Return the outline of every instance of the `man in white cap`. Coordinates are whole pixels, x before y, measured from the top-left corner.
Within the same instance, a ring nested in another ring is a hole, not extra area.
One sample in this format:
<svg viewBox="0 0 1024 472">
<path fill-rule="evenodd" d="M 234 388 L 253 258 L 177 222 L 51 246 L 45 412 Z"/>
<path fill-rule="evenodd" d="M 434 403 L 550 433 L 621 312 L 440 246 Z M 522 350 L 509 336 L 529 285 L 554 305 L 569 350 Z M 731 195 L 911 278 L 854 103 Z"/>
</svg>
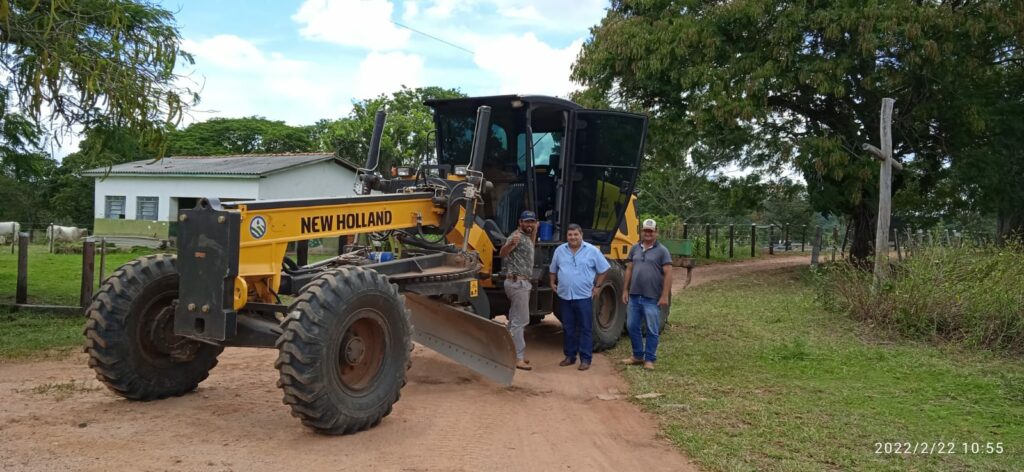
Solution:
<svg viewBox="0 0 1024 472">
<path fill-rule="evenodd" d="M 623 291 L 623 302 L 628 304 L 627 319 L 627 328 L 632 346 L 632 356 L 622 361 L 628 365 L 643 365 L 646 370 L 653 370 L 657 359 L 656 354 L 659 338 L 661 307 L 668 307 L 670 298 L 672 261 L 669 251 L 657 241 L 657 225 L 654 219 L 647 219 L 642 223 L 641 241 L 631 248 L 627 258 Z M 642 328 L 646 324 L 646 336 Z"/>
</svg>

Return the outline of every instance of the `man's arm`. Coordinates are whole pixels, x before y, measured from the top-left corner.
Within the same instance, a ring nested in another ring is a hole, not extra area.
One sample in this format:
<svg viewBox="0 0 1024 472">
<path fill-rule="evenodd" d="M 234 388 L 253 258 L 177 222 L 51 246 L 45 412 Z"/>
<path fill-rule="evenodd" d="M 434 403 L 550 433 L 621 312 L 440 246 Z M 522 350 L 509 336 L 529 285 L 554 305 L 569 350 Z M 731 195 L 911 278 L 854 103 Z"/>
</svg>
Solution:
<svg viewBox="0 0 1024 472">
<path fill-rule="evenodd" d="M 623 303 L 628 304 L 629 296 L 629 287 L 631 279 L 632 273 L 632 263 L 627 261 L 622 290 L 622 297 Z"/>
<path fill-rule="evenodd" d="M 519 235 L 518 231 L 513 232 L 502 247 L 499 252 L 500 257 L 507 257 L 510 252 L 518 245 L 519 239 Z"/>
<path fill-rule="evenodd" d="M 553 255 L 552 260 L 549 266 L 549 277 L 550 285 L 552 290 L 557 292 L 557 274 L 559 257 L 558 256 L 557 248 Z"/>
<path fill-rule="evenodd" d="M 663 287 L 661 296 L 658 302 L 659 306 L 668 306 L 670 303 L 670 298 L 672 287 L 672 271 L 671 256 L 666 249 L 663 253 L 663 263 L 662 267 L 664 276 L 663 281 Z"/>
</svg>

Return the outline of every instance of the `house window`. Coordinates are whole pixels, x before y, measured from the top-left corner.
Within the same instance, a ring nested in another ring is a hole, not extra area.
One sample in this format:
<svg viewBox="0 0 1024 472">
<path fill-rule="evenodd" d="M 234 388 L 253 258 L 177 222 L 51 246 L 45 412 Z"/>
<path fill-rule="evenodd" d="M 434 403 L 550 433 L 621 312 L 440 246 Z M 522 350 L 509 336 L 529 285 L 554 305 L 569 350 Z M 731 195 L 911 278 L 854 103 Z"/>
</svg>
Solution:
<svg viewBox="0 0 1024 472">
<path fill-rule="evenodd" d="M 112 219 L 124 219 L 125 215 L 125 210 L 126 196 L 108 196 L 105 197 L 105 218 Z"/>
<path fill-rule="evenodd" d="M 158 197 L 145 197 L 141 196 L 137 198 L 137 220 L 143 220 L 154 221 L 158 219 Z"/>
</svg>

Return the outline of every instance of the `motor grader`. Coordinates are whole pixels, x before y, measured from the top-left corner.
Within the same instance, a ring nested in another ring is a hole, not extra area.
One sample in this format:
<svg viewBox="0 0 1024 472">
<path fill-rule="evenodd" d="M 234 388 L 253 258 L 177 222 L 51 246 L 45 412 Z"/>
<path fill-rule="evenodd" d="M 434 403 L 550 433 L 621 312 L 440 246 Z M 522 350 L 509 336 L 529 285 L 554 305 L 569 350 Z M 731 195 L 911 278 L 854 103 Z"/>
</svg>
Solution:
<svg viewBox="0 0 1024 472">
<path fill-rule="evenodd" d="M 393 174 L 377 171 L 385 114 L 378 112 L 365 167 L 359 170 L 354 195 L 329 198 L 222 202 L 210 197 L 178 213 L 177 255 L 149 255 L 122 266 L 106 279 L 88 309 L 86 352 L 99 379 L 117 394 L 132 400 L 151 400 L 190 393 L 207 377 L 225 346 L 277 348 L 278 385 L 293 415 L 320 434 L 346 434 L 372 427 L 390 413 L 406 380 L 414 340 L 500 383 L 510 384 L 515 371 L 514 348 L 506 328 L 491 319 L 508 311 L 508 302 L 500 288 L 503 277 L 498 250 L 524 210 L 533 210 L 541 218 L 530 316 L 535 320 L 558 309 L 546 275 L 549 258 L 572 222 L 582 225 L 585 239 L 599 247 L 613 263 L 595 303 L 594 341 L 596 350 L 612 347 L 623 332 L 625 308 L 620 299 L 624 258 L 639 235 L 634 190 L 647 127 L 645 116 L 585 109 L 572 102 L 551 97 L 510 95 L 430 101 L 436 128 L 436 159 L 415 169 L 398 167 Z M 341 256 L 300 267 L 285 256 L 289 242 L 354 235 L 384 235 L 402 247 L 401 256 L 389 261 L 369 244 L 349 245 Z"/>
</svg>

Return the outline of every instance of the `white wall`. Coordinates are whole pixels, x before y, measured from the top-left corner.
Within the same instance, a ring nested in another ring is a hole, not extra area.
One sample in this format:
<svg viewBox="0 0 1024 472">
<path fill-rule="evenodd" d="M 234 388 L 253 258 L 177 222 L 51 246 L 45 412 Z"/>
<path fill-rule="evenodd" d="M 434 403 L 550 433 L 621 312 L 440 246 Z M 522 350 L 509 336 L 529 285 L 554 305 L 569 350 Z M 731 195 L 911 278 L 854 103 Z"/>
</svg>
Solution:
<svg viewBox="0 0 1024 472">
<path fill-rule="evenodd" d="M 163 177 L 137 176 L 116 176 L 112 175 L 104 179 L 97 178 L 94 196 L 94 218 L 105 218 L 105 196 L 126 196 L 125 219 L 135 219 L 137 211 L 136 204 L 136 196 L 155 196 L 159 198 L 158 220 L 163 221 L 172 220 L 171 209 L 171 197 L 193 198 L 208 197 L 242 199 L 255 199 L 259 197 L 260 179 L 256 178 Z"/>
<path fill-rule="evenodd" d="M 332 162 L 317 163 L 268 175 L 260 181 L 259 198 L 264 200 L 271 199 L 306 198 L 344 196 L 349 196 L 354 194 L 353 186 L 355 181 L 355 172 Z"/>
</svg>

